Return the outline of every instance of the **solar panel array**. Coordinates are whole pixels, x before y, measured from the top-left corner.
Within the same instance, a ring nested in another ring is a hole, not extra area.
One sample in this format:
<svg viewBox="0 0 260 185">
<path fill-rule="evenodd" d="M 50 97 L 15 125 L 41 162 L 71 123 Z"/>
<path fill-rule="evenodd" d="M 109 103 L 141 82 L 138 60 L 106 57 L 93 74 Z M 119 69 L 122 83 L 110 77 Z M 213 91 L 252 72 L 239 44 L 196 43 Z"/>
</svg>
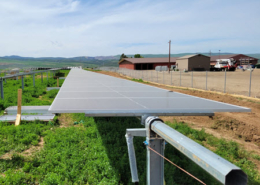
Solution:
<svg viewBox="0 0 260 185">
<path fill-rule="evenodd" d="M 152 86 L 110 76 L 79 69 L 72 69 L 66 78 L 60 90 L 52 104 L 49 111 L 53 113 L 84 113 L 88 116 L 141 116 L 146 114 L 155 116 L 168 115 L 176 116 L 183 115 L 210 115 L 216 112 L 250 112 L 251 110 L 247 108 L 237 106 L 214 101 L 174 92 Z"/>
</svg>

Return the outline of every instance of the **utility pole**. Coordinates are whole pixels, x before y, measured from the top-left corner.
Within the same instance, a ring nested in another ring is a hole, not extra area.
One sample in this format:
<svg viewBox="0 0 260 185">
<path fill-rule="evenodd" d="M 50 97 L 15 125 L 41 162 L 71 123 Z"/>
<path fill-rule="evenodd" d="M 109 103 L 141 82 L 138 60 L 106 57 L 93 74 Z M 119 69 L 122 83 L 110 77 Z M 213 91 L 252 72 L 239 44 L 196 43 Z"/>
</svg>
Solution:
<svg viewBox="0 0 260 185">
<path fill-rule="evenodd" d="M 169 69 L 168 70 L 170 74 L 170 55 L 171 43 L 171 39 L 169 42 L 169 66 L 168 64 Z"/>
</svg>

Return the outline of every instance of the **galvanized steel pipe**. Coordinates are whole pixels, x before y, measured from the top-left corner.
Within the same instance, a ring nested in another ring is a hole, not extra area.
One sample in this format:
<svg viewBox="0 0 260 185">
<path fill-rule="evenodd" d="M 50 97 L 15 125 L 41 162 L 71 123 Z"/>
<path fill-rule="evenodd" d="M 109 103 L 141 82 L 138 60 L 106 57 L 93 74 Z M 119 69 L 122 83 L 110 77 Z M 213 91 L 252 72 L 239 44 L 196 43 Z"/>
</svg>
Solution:
<svg viewBox="0 0 260 185">
<path fill-rule="evenodd" d="M 193 161 L 222 183 L 226 185 L 243 185 L 247 184 L 247 175 L 238 167 L 226 160 L 217 155 L 211 151 L 202 146 L 180 133 L 160 121 L 154 121 L 151 125 L 151 129 L 157 134 Z"/>
</svg>

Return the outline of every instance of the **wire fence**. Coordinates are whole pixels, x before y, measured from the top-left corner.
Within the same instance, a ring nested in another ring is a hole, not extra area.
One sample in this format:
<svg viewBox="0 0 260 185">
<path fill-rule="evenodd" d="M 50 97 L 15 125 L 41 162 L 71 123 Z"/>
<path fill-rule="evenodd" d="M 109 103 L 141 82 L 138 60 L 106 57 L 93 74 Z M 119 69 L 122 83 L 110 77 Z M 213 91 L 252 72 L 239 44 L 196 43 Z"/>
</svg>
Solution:
<svg viewBox="0 0 260 185">
<path fill-rule="evenodd" d="M 214 91 L 232 94 L 242 95 L 256 98 L 260 98 L 260 69 L 251 70 L 243 71 L 238 70 L 234 72 L 232 71 L 217 72 L 211 71 L 205 71 L 201 72 L 193 71 L 186 72 L 180 71 L 161 71 L 161 72 L 153 70 L 132 70 L 123 68 L 109 67 L 101 67 L 99 70 L 116 72 L 129 77 L 137 79 L 141 79 L 145 81 L 155 82 L 161 84 L 177 86 L 182 87 L 193 88 L 205 90 Z"/>
</svg>

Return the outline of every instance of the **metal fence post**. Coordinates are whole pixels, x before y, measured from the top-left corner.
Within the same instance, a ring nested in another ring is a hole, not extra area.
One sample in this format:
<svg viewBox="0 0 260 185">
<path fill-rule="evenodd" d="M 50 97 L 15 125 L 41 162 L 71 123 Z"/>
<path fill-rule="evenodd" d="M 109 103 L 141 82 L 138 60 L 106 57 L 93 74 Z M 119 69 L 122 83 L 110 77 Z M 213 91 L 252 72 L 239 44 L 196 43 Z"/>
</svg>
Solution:
<svg viewBox="0 0 260 185">
<path fill-rule="evenodd" d="M 172 71 L 170 71 L 171 75 L 171 86 L 172 84 Z"/>
<path fill-rule="evenodd" d="M 206 71 L 206 91 L 207 89 L 207 81 L 208 71 Z"/>
<path fill-rule="evenodd" d="M 164 70 L 163 72 L 163 85 L 164 83 Z"/>
<path fill-rule="evenodd" d="M 3 83 L 3 79 L 2 77 L 0 82 L 1 84 L 0 83 L 1 89 L 1 98 L 4 99 L 4 88 Z"/>
<path fill-rule="evenodd" d="M 35 88 L 35 74 L 33 74 L 33 85 Z"/>
<path fill-rule="evenodd" d="M 191 86 L 193 89 L 193 72 L 192 70 L 191 81 Z"/>
<path fill-rule="evenodd" d="M 180 71 L 180 87 L 181 85 L 181 69 Z"/>
<path fill-rule="evenodd" d="M 250 70 L 250 77 L 249 90 L 249 98 L 251 95 L 251 84 L 252 74 L 252 70 Z"/>
<path fill-rule="evenodd" d="M 224 93 L 226 93 L 226 68 L 225 70 L 225 74 L 224 87 Z"/>
<path fill-rule="evenodd" d="M 22 88 L 24 91 L 24 78 L 25 77 L 21 76 L 22 84 Z"/>
</svg>

